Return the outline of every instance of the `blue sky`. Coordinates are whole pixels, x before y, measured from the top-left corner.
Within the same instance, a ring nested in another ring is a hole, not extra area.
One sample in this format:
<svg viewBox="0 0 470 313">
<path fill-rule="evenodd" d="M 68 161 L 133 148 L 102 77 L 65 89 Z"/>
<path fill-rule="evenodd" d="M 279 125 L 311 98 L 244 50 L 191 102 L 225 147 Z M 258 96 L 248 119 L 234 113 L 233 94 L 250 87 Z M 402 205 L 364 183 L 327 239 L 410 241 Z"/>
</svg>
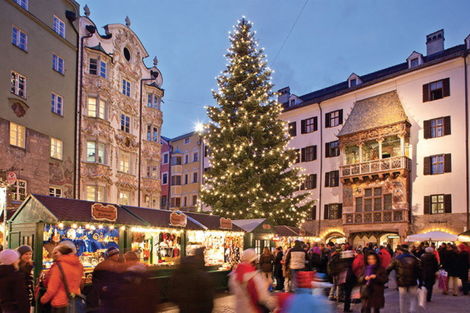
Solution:
<svg viewBox="0 0 470 313">
<path fill-rule="evenodd" d="M 164 80 L 165 98 L 162 108 L 164 116 L 163 136 L 174 137 L 193 130 L 195 122 L 206 120 L 204 105 L 213 104 L 211 89 L 216 89 L 215 77 L 225 66 L 224 54 L 229 46 L 228 32 L 243 14 L 254 23 L 260 45 L 265 47 L 270 65 L 275 71 L 273 78 L 276 90 L 289 85 L 293 93 L 300 95 L 346 80 L 350 73 L 354 72 L 360 75 L 403 62 L 414 49 L 425 54 L 425 35 L 440 29 L 445 28 L 445 47 L 461 44 L 470 31 L 470 0 L 439 1 L 429 0 L 309 0 L 299 19 L 297 18 L 306 0 L 93 0 L 78 0 L 82 7 L 87 3 L 91 11 L 91 17 L 99 27 L 112 23 L 124 23 L 125 15 L 129 16 L 132 22 L 131 28 L 137 33 L 150 55 L 147 62 L 150 66 L 153 56 L 157 55 Z M 297 24 L 290 34 L 291 27 L 297 19 Z M 281 46 L 287 37 L 286 45 Z"/>
</svg>

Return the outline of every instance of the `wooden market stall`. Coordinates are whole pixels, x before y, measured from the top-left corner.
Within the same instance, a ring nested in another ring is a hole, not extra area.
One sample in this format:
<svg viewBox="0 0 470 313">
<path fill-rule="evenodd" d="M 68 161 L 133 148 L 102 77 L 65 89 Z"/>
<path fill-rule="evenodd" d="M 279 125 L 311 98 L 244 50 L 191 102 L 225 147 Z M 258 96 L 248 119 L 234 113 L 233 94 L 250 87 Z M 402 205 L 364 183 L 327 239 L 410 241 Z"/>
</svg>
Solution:
<svg viewBox="0 0 470 313">
<path fill-rule="evenodd" d="M 244 244 L 245 248 L 253 248 L 256 250 L 257 254 L 261 254 L 265 246 L 271 250 L 274 248 L 274 243 L 273 239 L 275 234 L 274 227 L 264 218 L 259 219 L 247 219 L 233 220 L 232 222 L 246 232 L 244 240 Z"/>
<path fill-rule="evenodd" d="M 300 228 L 291 226 L 283 225 L 277 225 L 279 226 L 274 226 L 275 234 L 273 238 L 274 244 L 275 242 L 276 247 L 282 247 L 284 251 L 293 246 L 296 240 L 298 240 L 311 245 L 316 242 L 320 241 L 320 237 L 313 236 L 301 230 Z"/>
</svg>

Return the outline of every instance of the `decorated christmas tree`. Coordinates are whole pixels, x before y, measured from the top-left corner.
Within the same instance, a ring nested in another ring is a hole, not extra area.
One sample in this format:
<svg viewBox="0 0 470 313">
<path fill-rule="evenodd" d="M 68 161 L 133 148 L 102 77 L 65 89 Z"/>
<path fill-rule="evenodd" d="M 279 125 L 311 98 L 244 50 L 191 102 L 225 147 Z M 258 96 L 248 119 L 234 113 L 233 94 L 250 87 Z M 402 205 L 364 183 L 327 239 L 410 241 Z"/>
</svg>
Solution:
<svg viewBox="0 0 470 313">
<path fill-rule="evenodd" d="M 217 79 L 219 90 L 212 93 L 218 105 L 207 107 L 208 115 L 211 120 L 207 125 L 204 134 L 204 142 L 208 148 L 211 166 L 205 173 L 205 183 L 202 189 L 201 198 L 204 203 L 210 206 L 215 214 L 234 219 L 255 218 L 268 218 L 272 223 L 295 225 L 307 218 L 312 204 L 306 200 L 306 194 L 298 192 L 303 179 L 296 168 L 292 168 L 297 156 L 296 152 L 286 148 L 289 139 L 286 122 L 280 120 L 279 116 L 283 109 L 272 90 L 271 76 L 272 72 L 268 67 L 262 48 L 258 47 L 252 28 L 252 23 L 242 17 L 230 35 L 231 46 L 226 55 L 229 64 Z"/>
</svg>

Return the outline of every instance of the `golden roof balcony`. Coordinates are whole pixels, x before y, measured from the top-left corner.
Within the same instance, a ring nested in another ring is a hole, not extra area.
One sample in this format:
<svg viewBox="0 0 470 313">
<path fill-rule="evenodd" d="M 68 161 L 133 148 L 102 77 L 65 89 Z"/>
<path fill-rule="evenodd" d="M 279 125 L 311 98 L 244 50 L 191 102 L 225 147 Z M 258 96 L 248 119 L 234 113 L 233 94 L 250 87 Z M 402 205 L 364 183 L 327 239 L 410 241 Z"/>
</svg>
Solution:
<svg viewBox="0 0 470 313">
<path fill-rule="evenodd" d="M 411 161 L 408 157 L 404 156 L 399 156 L 397 157 L 393 157 L 382 159 L 368 161 L 366 162 L 351 164 L 340 166 L 340 176 L 343 182 L 343 183 L 350 179 L 360 179 L 369 178 L 376 176 L 383 177 L 389 175 L 406 175 L 410 171 L 411 167 Z"/>
</svg>

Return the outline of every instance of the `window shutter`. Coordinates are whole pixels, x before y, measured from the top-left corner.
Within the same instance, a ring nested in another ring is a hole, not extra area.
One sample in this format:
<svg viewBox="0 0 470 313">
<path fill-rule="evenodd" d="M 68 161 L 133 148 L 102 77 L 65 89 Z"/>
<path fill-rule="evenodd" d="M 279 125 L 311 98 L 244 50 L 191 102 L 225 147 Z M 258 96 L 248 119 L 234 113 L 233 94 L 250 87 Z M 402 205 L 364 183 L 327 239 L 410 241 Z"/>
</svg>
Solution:
<svg viewBox="0 0 470 313">
<path fill-rule="evenodd" d="M 343 123 L 343 110 L 341 110 L 343 109 L 339 110 L 339 124 L 342 125 Z"/>
<path fill-rule="evenodd" d="M 313 174 L 313 187 L 312 185 L 313 189 L 317 188 L 317 174 Z"/>
<path fill-rule="evenodd" d="M 328 216 L 329 207 L 328 204 L 325 204 L 324 207 L 324 218 L 325 220 L 329 219 Z"/>
<path fill-rule="evenodd" d="M 329 144 L 331 143 L 325 143 L 325 157 L 330 157 Z"/>
<path fill-rule="evenodd" d="M 430 175 L 431 173 L 431 157 L 425 157 L 424 160 L 423 164 L 424 168 L 423 174 L 426 175 Z"/>
<path fill-rule="evenodd" d="M 338 212 L 339 216 L 337 217 L 341 219 L 342 217 L 343 212 L 342 214 L 343 210 L 342 209 L 342 203 L 338 204 L 339 207 Z"/>
<path fill-rule="evenodd" d="M 314 118 L 314 131 L 317 131 L 318 129 L 318 118 L 316 115 Z"/>
<path fill-rule="evenodd" d="M 444 205 L 445 213 L 452 213 L 452 199 L 451 194 L 445 194 L 444 197 Z"/>
<path fill-rule="evenodd" d="M 448 173 L 452 171 L 451 160 L 451 154 L 445 154 L 444 173 Z"/>
<path fill-rule="evenodd" d="M 303 148 L 301 150 L 301 162 L 305 162 L 306 150 L 307 149 Z"/>
<path fill-rule="evenodd" d="M 330 127 L 331 125 L 331 116 L 330 118 L 331 114 L 330 113 L 326 113 L 325 116 L 325 127 Z"/>
<path fill-rule="evenodd" d="M 301 134 L 305 134 L 306 133 L 306 129 L 305 124 L 306 126 L 306 120 L 301 120 Z"/>
<path fill-rule="evenodd" d="M 331 172 L 326 172 L 325 175 L 325 187 L 329 187 L 330 173 Z"/>
<path fill-rule="evenodd" d="M 451 117 L 449 116 L 445 117 L 444 118 L 444 135 L 450 135 L 451 133 Z"/>
<path fill-rule="evenodd" d="M 431 214 L 431 196 L 424 196 L 424 214 Z"/>
<path fill-rule="evenodd" d="M 334 171 L 335 176 L 334 174 L 335 182 L 335 186 L 339 186 L 339 171 Z"/>
<path fill-rule="evenodd" d="M 450 79 L 448 78 L 444 79 L 443 80 L 443 95 L 444 97 L 449 96 L 450 96 Z"/>
<path fill-rule="evenodd" d="M 312 213 L 311 218 L 312 220 L 316 220 L 316 214 L 317 216 L 316 209 L 316 205 L 313 205 L 312 209 Z"/>
<path fill-rule="evenodd" d="M 424 84 L 423 87 L 423 102 L 425 102 L 429 101 L 429 84 Z"/>
<path fill-rule="evenodd" d="M 316 160 L 317 158 L 317 146 L 315 146 L 317 145 L 313 146 L 313 160 Z"/>
<path fill-rule="evenodd" d="M 431 121 L 429 120 L 425 120 L 423 125 L 424 131 L 424 138 L 426 139 L 431 138 Z"/>
</svg>

